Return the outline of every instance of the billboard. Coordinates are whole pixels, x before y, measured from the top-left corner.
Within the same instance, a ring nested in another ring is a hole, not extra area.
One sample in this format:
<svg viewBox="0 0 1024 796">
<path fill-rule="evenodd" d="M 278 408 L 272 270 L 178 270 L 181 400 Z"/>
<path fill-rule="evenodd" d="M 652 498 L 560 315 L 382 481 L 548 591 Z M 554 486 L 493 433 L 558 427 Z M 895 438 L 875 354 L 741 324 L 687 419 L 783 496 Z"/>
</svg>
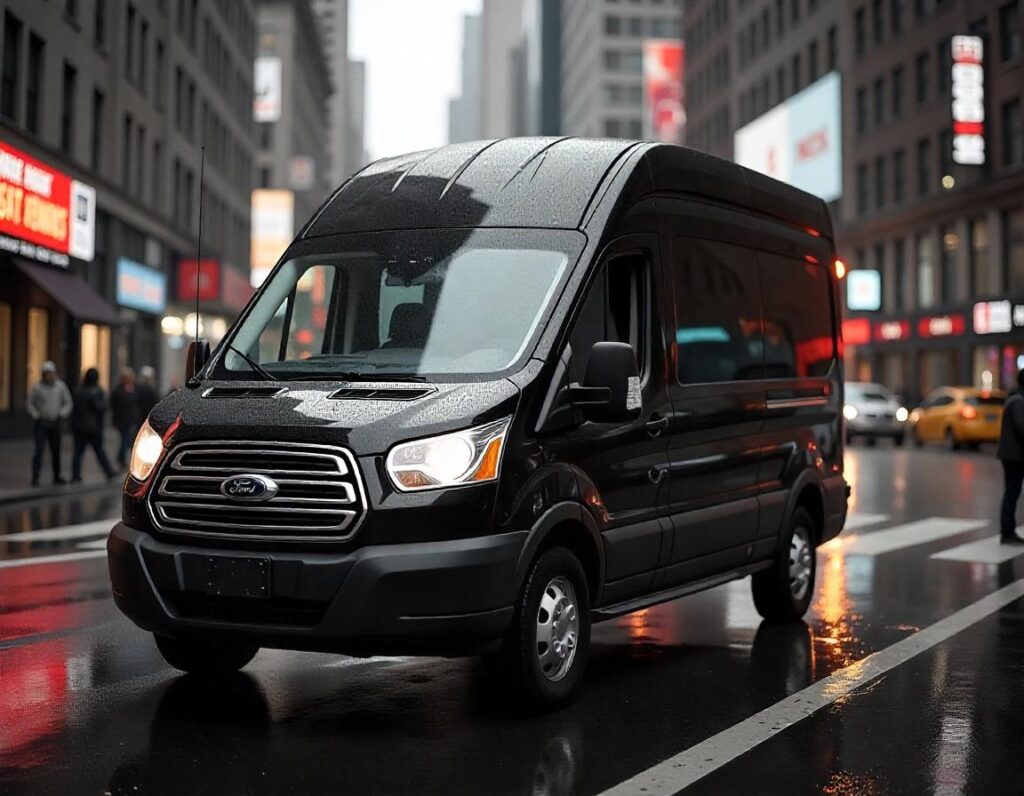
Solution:
<svg viewBox="0 0 1024 796">
<path fill-rule="evenodd" d="M 953 161 L 962 165 L 983 165 L 985 161 L 984 119 L 984 93 L 983 41 L 980 36 L 958 35 L 951 38 L 952 68 L 951 81 L 953 129 Z"/>
<path fill-rule="evenodd" d="M 734 139 L 735 161 L 740 164 L 814 194 L 827 201 L 838 199 L 842 193 L 841 86 L 839 72 L 831 72 L 789 99 L 736 131 Z"/>
<path fill-rule="evenodd" d="M 276 122 L 280 120 L 282 113 L 282 63 L 280 58 L 276 56 L 260 56 L 255 60 L 253 89 L 254 93 L 253 107 L 254 121 L 259 122 Z"/>
<path fill-rule="evenodd" d="M 290 243 L 294 235 L 294 194 L 289 190 L 257 189 L 252 192 L 251 209 L 251 282 L 253 287 L 259 287 Z"/>
<path fill-rule="evenodd" d="M 95 192 L 92 188 L 0 141 L 0 248 L 37 260 L 67 267 L 70 257 L 91 261 L 94 255 L 94 236 L 96 203 Z"/>
<path fill-rule="evenodd" d="M 167 279 L 164 273 L 121 256 L 116 263 L 116 296 L 118 305 L 153 314 L 160 314 L 166 309 L 166 301 Z"/>
<path fill-rule="evenodd" d="M 680 143 L 683 139 L 686 117 L 684 108 L 685 62 L 685 45 L 679 40 L 646 40 L 643 45 L 643 74 L 644 122 L 643 135 L 646 140 L 668 143 Z"/>
<path fill-rule="evenodd" d="M 882 290 L 881 275 L 877 270 L 855 269 L 849 272 L 846 279 L 847 301 L 847 308 L 852 311 L 878 311 L 881 307 Z"/>
</svg>

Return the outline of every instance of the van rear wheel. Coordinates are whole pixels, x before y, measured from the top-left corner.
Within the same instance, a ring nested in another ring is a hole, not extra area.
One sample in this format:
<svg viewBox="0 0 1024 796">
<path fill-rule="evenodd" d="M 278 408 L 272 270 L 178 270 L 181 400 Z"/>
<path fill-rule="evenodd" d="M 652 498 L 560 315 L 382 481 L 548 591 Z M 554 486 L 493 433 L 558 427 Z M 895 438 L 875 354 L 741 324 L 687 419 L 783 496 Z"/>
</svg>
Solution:
<svg viewBox="0 0 1024 796">
<path fill-rule="evenodd" d="M 797 507 L 790 521 L 783 545 L 770 568 L 755 573 L 752 577 L 752 592 L 756 609 L 762 617 L 769 620 L 790 621 L 800 619 L 806 612 L 813 596 L 816 575 L 815 524 L 805 507 Z"/>
<path fill-rule="evenodd" d="M 174 638 L 155 634 L 156 644 L 164 660 L 174 668 L 187 673 L 201 675 L 224 675 L 239 671 L 255 657 L 259 649 L 256 645 L 225 642 L 196 638 Z"/>
<path fill-rule="evenodd" d="M 532 566 L 516 604 L 513 622 L 499 650 L 485 659 L 488 671 L 502 689 L 511 687 L 513 703 L 533 709 L 553 709 L 569 703 L 579 687 L 589 654 L 590 642 L 590 606 L 587 579 L 578 558 L 566 548 L 554 547 L 543 552 Z"/>
</svg>

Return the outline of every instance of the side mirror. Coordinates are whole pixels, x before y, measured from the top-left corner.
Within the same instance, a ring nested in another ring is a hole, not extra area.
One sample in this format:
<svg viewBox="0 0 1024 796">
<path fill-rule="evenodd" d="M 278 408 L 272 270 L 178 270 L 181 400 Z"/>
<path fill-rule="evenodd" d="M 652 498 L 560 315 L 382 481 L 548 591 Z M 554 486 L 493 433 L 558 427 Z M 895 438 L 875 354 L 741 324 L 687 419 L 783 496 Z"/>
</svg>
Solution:
<svg viewBox="0 0 1024 796">
<path fill-rule="evenodd" d="M 569 386 L 569 398 L 573 405 L 579 407 L 585 419 L 594 422 L 608 423 L 629 421 L 638 418 L 642 409 L 642 401 L 636 356 L 632 346 L 626 343 L 608 342 L 594 343 L 590 353 L 583 385 L 575 384 Z"/>
<path fill-rule="evenodd" d="M 211 349 L 208 341 L 204 340 L 190 342 L 187 353 L 186 370 L 186 382 L 192 381 L 196 375 L 203 369 L 209 360 L 211 355 Z"/>
</svg>

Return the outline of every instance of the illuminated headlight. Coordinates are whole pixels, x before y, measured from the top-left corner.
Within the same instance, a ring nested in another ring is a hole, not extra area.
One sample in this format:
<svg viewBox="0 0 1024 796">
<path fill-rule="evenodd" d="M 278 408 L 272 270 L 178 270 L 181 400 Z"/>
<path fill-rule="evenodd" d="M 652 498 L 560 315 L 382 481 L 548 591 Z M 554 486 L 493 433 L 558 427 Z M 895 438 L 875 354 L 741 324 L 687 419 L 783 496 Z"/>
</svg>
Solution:
<svg viewBox="0 0 1024 796">
<path fill-rule="evenodd" d="M 143 424 L 138 433 L 133 446 L 129 471 L 131 476 L 138 481 L 143 482 L 150 476 L 159 461 L 163 451 L 163 440 L 146 421 Z"/>
<path fill-rule="evenodd" d="M 899 422 L 906 422 L 909 418 L 909 414 L 908 410 L 904 407 L 899 407 L 895 414 L 896 420 Z"/>
<path fill-rule="evenodd" d="M 857 418 L 859 411 L 855 406 L 847 404 L 848 405 L 844 405 L 843 412 L 844 417 L 848 420 L 851 421 Z"/>
<path fill-rule="evenodd" d="M 397 445 L 390 452 L 387 459 L 388 474 L 398 489 L 406 492 L 448 487 L 490 481 L 496 479 L 510 418 L 459 432 Z"/>
</svg>

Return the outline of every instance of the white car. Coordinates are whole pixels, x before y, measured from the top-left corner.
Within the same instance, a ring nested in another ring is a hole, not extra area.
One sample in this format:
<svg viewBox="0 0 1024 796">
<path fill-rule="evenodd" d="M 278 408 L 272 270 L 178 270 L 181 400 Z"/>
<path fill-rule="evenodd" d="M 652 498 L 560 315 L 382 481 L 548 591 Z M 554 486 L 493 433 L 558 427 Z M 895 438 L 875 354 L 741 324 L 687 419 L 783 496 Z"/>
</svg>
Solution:
<svg viewBox="0 0 1024 796">
<path fill-rule="evenodd" d="M 845 403 L 843 412 L 846 430 L 845 435 L 848 442 L 855 437 L 864 437 L 872 446 L 878 438 L 887 437 L 893 439 L 898 446 L 903 444 L 906 432 L 906 425 L 909 415 L 908 410 L 900 404 L 895 395 L 883 385 L 863 382 L 846 382 L 845 387 Z"/>
</svg>

